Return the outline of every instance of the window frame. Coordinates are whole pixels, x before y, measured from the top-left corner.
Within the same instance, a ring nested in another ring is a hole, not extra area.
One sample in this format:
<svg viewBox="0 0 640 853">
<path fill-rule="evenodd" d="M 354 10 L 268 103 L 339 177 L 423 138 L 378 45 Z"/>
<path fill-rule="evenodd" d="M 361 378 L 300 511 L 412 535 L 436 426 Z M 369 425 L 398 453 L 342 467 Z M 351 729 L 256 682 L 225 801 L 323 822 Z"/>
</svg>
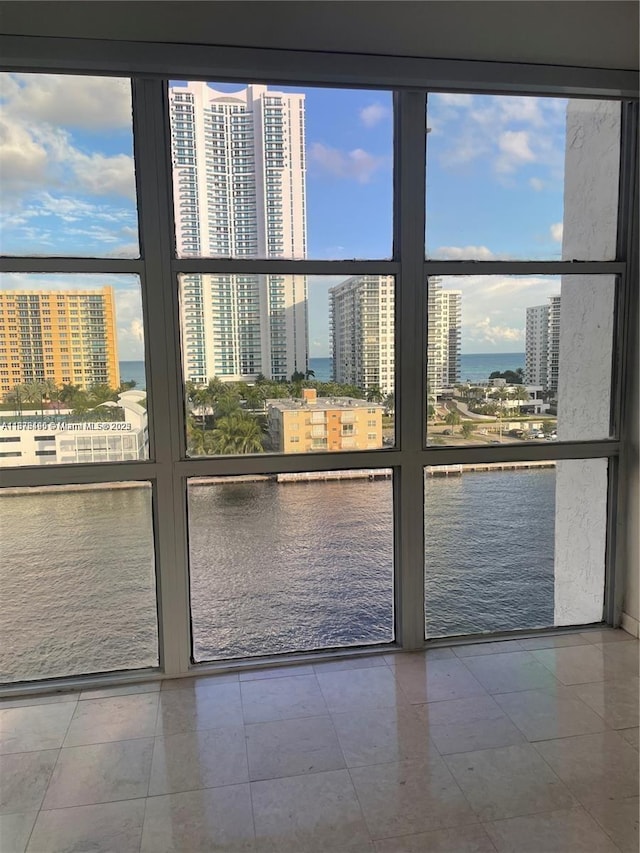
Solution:
<svg viewBox="0 0 640 853">
<path fill-rule="evenodd" d="M 630 371 L 627 364 L 630 319 L 638 275 L 637 224 L 637 86 L 634 72 L 570 67 L 286 51 L 2 36 L 3 71 L 131 77 L 140 250 L 140 259 L 1 257 L 0 271 L 32 273 L 134 273 L 141 277 L 148 395 L 150 458 L 146 461 L 4 468 L 2 485 L 11 487 L 139 480 L 152 483 L 154 539 L 159 622 L 160 668 L 146 674 L 153 678 L 242 667 L 243 662 L 192 664 L 188 559 L 187 483 L 189 477 L 373 468 L 393 468 L 396 646 L 412 650 L 434 643 L 424 639 L 424 466 L 465 463 L 608 457 L 610 467 L 605 576 L 605 620 L 614 626 L 620 621 L 623 569 L 616 543 L 616 512 L 627 474 L 619 459 L 625 458 L 629 427 L 626 403 Z M 394 90 L 394 215 L 392 260 L 349 261 L 180 258 L 175 255 L 170 145 L 168 81 L 176 78 Z M 208 273 L 327 275 L 395 275 L 396 287 L 396 442 L 393 448 L 348 452 L 192 458 L 186 457 L 178 273 Z M 597 441 L 459 448 L 426 446 L 426 382 L 423 362 L 414 358 L 416 341 L 426 354 L 426 276 L 471 274 L 489 275 L 612 274 L 619 276 L 612 386 L 612 438 Z M 615 261 L 436 261 L 425 259 L 426 166 L 426 101 L 428 92 L 438 91 L 622 100 L 617 255 Z M 83 683 L 101 683 L 145 677 L 144 671 L 133 670 L 118 674 L 85 676 Z M 277 655 L 279 661 L 300 659 L 316 653 Z M 47 681 L 29 683 L 29 689 L 46 689 Z M 422 406 L 407 404 L 417 396 Z"/>
</svg>

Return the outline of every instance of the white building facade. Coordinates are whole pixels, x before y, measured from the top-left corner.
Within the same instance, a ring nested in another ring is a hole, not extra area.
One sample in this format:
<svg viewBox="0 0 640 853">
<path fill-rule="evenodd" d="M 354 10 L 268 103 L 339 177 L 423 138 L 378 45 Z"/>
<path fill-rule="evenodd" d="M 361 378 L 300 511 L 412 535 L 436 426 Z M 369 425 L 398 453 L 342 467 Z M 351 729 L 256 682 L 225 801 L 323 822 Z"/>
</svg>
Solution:
<svg viewBox="0 0 640 853">
<path fill-rule="evenodd" d="M 304 258 L 306 254 L 306 229 L 304 95 L 272 91 L 259 84 L 231 93 L 217 91 L 202 81 L 170 87 L 173 181 L 177 253 L 182 257 Z M 253 380 L 259 374 L 276 379 L 287 379 L 295 371 L 306 371 L 308 363 L 307 277 L 292 275 L 195 275 L 181 277 L 181 310 L 185 379 L 201 384 L 216 376 L 224 380 Z"/>
<path fill-rule="evenodd" d="M 530 307 L 526 309 L 525 355 L 525 379 L 528 384 L 541 386 L 546 389 L 547 396 L 553 397 L 557 396 L 559 368 L 561 296 L 549 297 L 549 304 Z"/>
<path fill-rule="evenodd" d="M 427 282 L 427 383 L 430 394 L 436 394 L 444 388 L 450 387 L 460 382 L 461 358 L 461 305 L 462 301 L 461 290 L 443 290 L 441 278 L 431 276 Z"/>
<path fill-rule="evenodd" d="M 392 393 L 394 388 L 394 276 L 371 275 L 354 277 L 329 290 L 334 380 L 343 384 L 352 384 L 366 390 L 378 386 L 384 395 Z"/>
</svg>

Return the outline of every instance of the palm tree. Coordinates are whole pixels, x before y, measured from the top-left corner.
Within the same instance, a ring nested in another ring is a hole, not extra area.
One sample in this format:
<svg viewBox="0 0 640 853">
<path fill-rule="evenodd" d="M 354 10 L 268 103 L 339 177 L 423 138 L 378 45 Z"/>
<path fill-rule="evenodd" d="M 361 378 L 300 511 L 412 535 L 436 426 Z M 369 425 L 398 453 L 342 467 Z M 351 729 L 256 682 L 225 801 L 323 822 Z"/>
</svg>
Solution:
<svg viewBox="0 0 640 853">
<path fill-rule="evenodd" d="M 461 423 L 461 418 L 460 414 L 457 409 L 450 409 L 447 413 L 445 419 L 445 423 L 452 426 L 452 434 L 454 431 L 453 427 Z"/>
<path fill-rule="evenodd" d="M 33 404 L 37 408 L 39 403 L 40 412 L 42 417 L 44 416 L 43 406 L 44 392 L 44 387 L 42 383 L 38 382 L 31 382 L 23 384 L 24 394 L 23 401 Z"/>
<path fill-rule="evenodd" d="M 263 436 L 257 420 L 251 416 L 243 413 L 237 412 L 219 418 L 216 423 L 216 427 L 211 433 L 211 452 L 222 455 L 256 453 L 264 452 Z"/>
<path fill-rule="evenodd" d="M 375 384 L 368 387 L 366 394 L 366 398 L 368 402 L 379 403 L 384 399 L 380 386 L 378 384 Z"/>
<path fill-rule="evenodd" d="M 43 383 L 43 390 L 44 396 L 49 402 L 53 402 L 55 405 L 57 413 L 60 409 L 61 395 L 61 390 L 54 381 L 49 379 Z"/>
</svg>

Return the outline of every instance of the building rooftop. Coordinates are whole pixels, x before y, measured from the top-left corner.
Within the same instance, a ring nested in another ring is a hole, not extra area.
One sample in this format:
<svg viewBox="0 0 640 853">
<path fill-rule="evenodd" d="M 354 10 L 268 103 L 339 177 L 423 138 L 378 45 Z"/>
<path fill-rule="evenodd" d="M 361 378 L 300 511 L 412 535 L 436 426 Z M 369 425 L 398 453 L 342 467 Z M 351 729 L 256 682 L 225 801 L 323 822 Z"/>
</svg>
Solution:
<svg viewBox="0 0 640 853">
<path fill-rule="evenodd" d="M 378 409 L 385 409 L 382 404 L 370 402 L 365 400 L 349 397 L 319 397 L 321 398 L 293 399 L 295 398 L 279 399 L 268 399 L 265 404 L 281 411 L 297 411 L 301 410 L 310 411 L 342 410 L 365 409 L 375 408 Z"/>
</svg>

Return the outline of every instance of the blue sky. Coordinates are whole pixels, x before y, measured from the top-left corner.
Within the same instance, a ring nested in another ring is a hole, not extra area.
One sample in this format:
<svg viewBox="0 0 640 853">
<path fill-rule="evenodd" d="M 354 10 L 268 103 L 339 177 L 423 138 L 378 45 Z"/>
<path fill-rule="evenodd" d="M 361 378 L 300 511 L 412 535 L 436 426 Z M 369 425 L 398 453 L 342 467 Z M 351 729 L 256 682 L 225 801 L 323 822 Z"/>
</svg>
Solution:
<svg viewBox="0 0 640 853">
<path fill-rule="evenodd" d="M 3 112 L 0 129 L 0 167 L 3 176 L 2 253 L 135 257 L 138 253 L 132 145 L 130 91 L 126 80 L 48 75 L 0 75 Z M 440 94 L 430 96 L 428 109 L 427 206 L 427 253 L 433 258 L 500 258 L 555 259 L 561 257 L 565 118 L 566 100 Z M 308 255 L 317 258 L 389 258 L 392 238 L 392 96 L 389 92 L 305 88 L 306 108 Z M 463 290 L 463 352 L 513 352 L 524 348 L 524 309 L 559 291 L 559 281 L 541 277 L 515 280 L 470 278 L 444 283 Z M 327 288 L 336 282 L 313 277 L 310 283 L 310 345 L 312 357 L 329 354 Z M 143 345 L 131 328 L 139 329 L 140 316 L 135 316 L 130 283 L 110 278 L 117 289 L 121 359 L 140 359 Z M 12 286 L 41 286 L 42 278 L 11 276 Z M 233 90 L 242 85 L 215 84 L 215 88 Z"/>
</svg>

